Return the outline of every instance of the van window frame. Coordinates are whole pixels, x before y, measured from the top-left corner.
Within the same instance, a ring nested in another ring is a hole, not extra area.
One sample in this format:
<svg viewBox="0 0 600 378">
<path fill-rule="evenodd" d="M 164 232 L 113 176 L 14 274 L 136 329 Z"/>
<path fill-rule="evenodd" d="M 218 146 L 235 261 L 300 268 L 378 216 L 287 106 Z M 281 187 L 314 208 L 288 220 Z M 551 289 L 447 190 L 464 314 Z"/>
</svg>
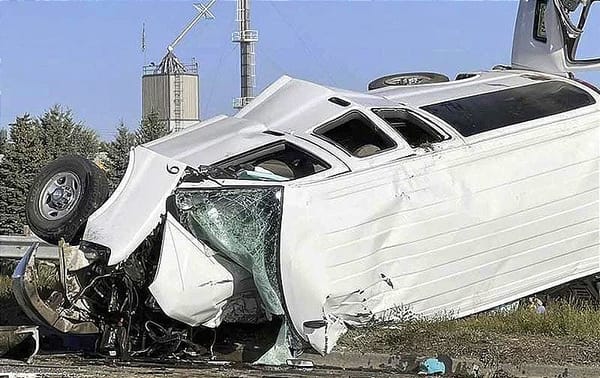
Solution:
<svg viewBox="0 0 600 378">
<path fill-rule="evenodd" d="M 286 139 L 281 139 L 252 149 L 209 165 L 212 168 L 221 169 L 225 169 L 229 166 L 240 165 L 250 160 L 254 160 L 272 153 L 278 152 L 280 147 L 290 146 L 292 148 L 309 157 L 320 165 L 324 167 L 324 169 L 305 176 L 292 178 L 282 182 L 286 182 L 298 180 L 320 174 L 330 169 L 334 166 L 329 162 L 321 157 L 309 151 Z M 270 181 L 268 180 L 259 180 L 262 181 Z"/>
<path fill-rule="evenodd" d="M 392 151 L 398 148 L 398 144 L 391 135 L 390 135 L 365 114 L 357 109 L 353 109 L 346 113 L 313 129 L 311 134 L 316 137 L 337 148 L 345 154 L 350 157 L 363 160 L 365 159 L 369 159 L 387 152 Z M 345 123 L 353 119 L 355 117 L 359 117 L 364 123 L 383 137 L 391 145 L 388 147 L 380 150 L 370 155 L 361 157 L 356 155 L 334 140 L 322 134 L 320 134 L 341 126 Z"/>
<path fill-rule="evenodd" d="M 404 112 L 414 118 L 419 122 L 423 124 L 426 128 L 421 128 L 427 132 L 429 130 L 441 138 L 440 140 L 431 144 L 438 144 L 452 139 L 452 136 L 448 132 L 417 112 L 409 108 L 403 107 L 375 107 L 377 108 L 370 108 L 374 115 L 376 116 L 388 125 L 411 149 L 424 148 L 420 146 L 412 146 L 402 133 L 399 131 L 383 117 L 377 113 L 381 111 L 395 111 Z"/>
</svg>

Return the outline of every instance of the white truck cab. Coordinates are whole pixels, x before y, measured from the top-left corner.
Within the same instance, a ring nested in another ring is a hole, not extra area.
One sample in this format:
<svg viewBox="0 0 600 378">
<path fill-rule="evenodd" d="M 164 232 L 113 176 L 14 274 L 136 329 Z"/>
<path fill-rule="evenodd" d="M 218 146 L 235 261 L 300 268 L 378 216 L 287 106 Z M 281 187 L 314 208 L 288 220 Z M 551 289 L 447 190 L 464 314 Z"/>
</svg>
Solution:
<svg viewBox="0 0 600 378">
<path fill-rule="evenodd" d="M 562 75 L 566 75 L 578 71 L 600 69 L 600 57 L 585 59 L 578 58 L 578 49 L 580 41 L 586 31 L 586 24 L 593 7 L 595 16 L 600 10 L 600 1 L 596 0 L 521 0 L 519 6 L 513 42 L 512 59 L 512 67 L 516 68 L 540 71 Z"/>
</svg>

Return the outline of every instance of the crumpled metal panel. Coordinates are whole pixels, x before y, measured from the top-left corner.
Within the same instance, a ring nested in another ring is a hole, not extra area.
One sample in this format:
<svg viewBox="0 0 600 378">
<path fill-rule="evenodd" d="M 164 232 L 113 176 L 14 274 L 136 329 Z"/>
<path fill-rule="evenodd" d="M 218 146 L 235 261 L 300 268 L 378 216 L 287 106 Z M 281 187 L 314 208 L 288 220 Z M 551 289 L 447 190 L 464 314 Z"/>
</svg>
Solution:
<svg viewBox="0 0 600 378">
<path fill-rule="evenodd" d="M 169 316 L 191 326 L 203 325 L 212 328 L 218 327 L 223 319 L 224 311 L 228 302 L 234 295 L 234 286 L 239 286 L 240 282 L 250 278 L 248 272 L 232 263 L 227 263 L 216 256 L 214 251 L 193 236 L 178 223 L 169 213 L 165 223 L 159 266 L 156 275 L 149 289 L 163 311 Z M 245 308 L 238 306 L 238 312 L 244 312 Z M 254 313 L 247 316 L 256 316 L 256 308 Z"/>
<path fill-rule="evenodd" d="M 14 296 L 24 313 L 33 321 L 38 324 L 52 328 L 64 333 L 81 334 L 94 334 L 99 332 L 96 325 L 87 319 L 87 311 L 81 311 L 81 309 L 86 307 L 82 301 L 78 301 L 67 308 L 61 307 L 65 302 L 64 298 L 60 292 L 56 291 L 54 293 L 55 297 L 44 300 L 40 297 L 37 283 L 38 279 L 35 264 L 35 253 L 39 243 L 34 243 L 26 252 L 14 271 L 12 278 L 13 282 L 12 287 Z M 68 292 L 71 294 L 78 292 L 79 288 L 74 288 Z"/>
<path fill-rule="evenodd" d="M 108 265 L 114 265 L 126 259 L 160 222 L 160 216 L 165 213 L 165 201 L 178 184 L 186 169 L 186 165 L 177 160 L 158 154 L 142 146 L 138 146 L 131 151 L 129 165 L 126 173 L 113 195 L 96 211 L 90 216 L 82 240 L 109 247 L 111 252 Z"/>
<path fill-rule="evenodd" d="M 263 132 L 267 130 L 265 125 L 249 120 L 222 116 L 218 116 L 198 124 L 143 145 L 146 148 L 158 154 L 184 163 L 191 167 L 197 167 L 203 165 L 209 165 L 258 147 L 263 146 L 281 139 L 275 136 Z"/>
<path fill-rule="evenodd" d="M 176 193 L 176 204 L 180 211 L 181 223 L 198 238 L 215 250 L 225 255 L 244 268 L 251 272 L 257 289 L 267 312 L 276 315 L 284 314 L 280 295 L 277 260 L 277 253 L 279 246 L 283 188 L 279 187 L 241 187 L 239 188 L 224 188 L 216 190 L 181 190 Z"/>
<path fill-rule="evenodd" d="M 30 362 L 39 350 L 39 334 L 37 326 L 0 326 L 0 358 L 5 358 L 21 360 L 28 362 Z"/>
</svg>

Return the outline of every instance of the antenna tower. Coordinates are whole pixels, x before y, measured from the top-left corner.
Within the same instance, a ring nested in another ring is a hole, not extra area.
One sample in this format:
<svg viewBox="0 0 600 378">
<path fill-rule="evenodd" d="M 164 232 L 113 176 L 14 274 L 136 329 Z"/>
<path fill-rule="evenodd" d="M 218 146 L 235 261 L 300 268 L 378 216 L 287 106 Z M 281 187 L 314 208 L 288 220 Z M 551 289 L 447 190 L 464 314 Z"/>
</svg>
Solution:
<svg viewBox="0 0 600 378">
<path fill-rule="evenodd" d="M 255 44 L 258 40 L 258 30 L 250 30 L 250 4 L 251 0 L 237 0 L 237 5 L 236 20 L 239 26 L 239 30 L 233 33 L 232 38 L 232 42 L 240 44 L 240 64 L 241 86 L 240 97 L 234 99 L 233 106 L 236 109 L 241 109 L 251 101 L 254 97 L 254 90 L 256 85 L 255 64 Z"/>
</svg>

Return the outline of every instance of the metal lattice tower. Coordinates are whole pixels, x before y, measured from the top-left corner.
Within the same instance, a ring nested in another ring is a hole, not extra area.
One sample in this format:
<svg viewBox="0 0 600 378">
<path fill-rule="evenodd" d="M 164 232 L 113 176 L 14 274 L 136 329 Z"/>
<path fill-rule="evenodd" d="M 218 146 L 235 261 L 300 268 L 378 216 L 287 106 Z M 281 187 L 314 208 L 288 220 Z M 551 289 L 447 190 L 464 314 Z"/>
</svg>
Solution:
<svg viewBox="0 0 600 378">
<path fill-rule="evenodd" d="M 258 40 L 258 31 L 250 29 L 250 0 L 237 0 L 237 9 L 236 20 L 239 26 L 239 30 L 233 33 L 232 38 L 232 42 L 240 44 L 240 62 L 241 86 L 240 97 L 234 99 L 233 106 L 237 109 L 241 109 L 251 101 L 254 97 L 254 90 L 256 85 L 255 64 L 255 44 Z"/>
</svg>

